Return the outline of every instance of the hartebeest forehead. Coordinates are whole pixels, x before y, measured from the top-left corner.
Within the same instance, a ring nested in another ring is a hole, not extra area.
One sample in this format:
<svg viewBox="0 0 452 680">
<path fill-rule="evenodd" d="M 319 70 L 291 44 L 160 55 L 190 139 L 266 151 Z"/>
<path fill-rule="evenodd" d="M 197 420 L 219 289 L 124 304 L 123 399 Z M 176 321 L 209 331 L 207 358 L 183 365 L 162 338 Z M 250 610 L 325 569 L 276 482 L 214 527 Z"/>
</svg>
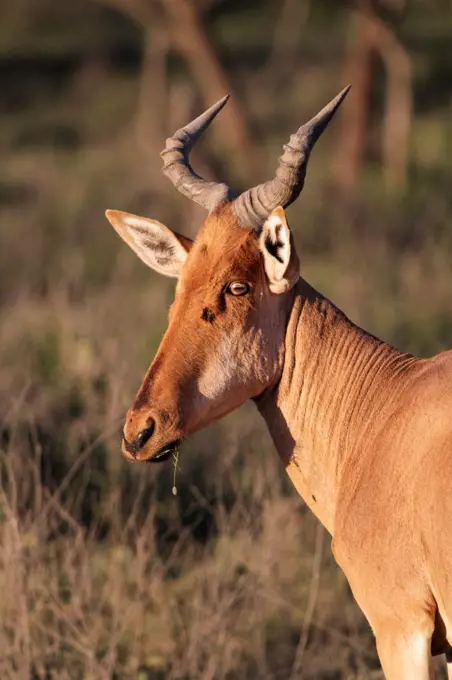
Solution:
<svg viewBox="0 0 452 680">
<path fill-rule="evenodd" d="M 180 289 L 192 293 L 198 290 L 208 288 L 212 289 L 236 279 L 252 282 L 259 278 L 262 265 L 257 236 L 253 230 L 241 227 L 232 215 L 228 205 L 224 209 L 210 216 L 203 225 L 192 248 L 183 271 L 180 283 Z"/>
</svg>

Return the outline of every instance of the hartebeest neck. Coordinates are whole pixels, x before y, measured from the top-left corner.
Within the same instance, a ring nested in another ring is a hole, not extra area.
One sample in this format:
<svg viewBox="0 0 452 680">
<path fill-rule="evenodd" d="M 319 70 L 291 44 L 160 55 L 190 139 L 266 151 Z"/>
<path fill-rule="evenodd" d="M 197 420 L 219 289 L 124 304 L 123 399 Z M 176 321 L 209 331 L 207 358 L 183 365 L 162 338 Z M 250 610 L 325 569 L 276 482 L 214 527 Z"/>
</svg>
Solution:
<svg viewBox="0 0 452 680">
<path fill-rule="evenodd" d="M 301 279 L 294 289 L 293 304 L 289 314 L 286 338 L 284 366 L 279 384 L 256 400 L 259 410 L 266 421 L 277 449 L 297 490 L 332 535 L 342 472 L 347 459 L 369 449 L 369 441 L 384 425 L 385 421 L 396 408 L 397 396 L 403 389 L 417 359 L 401 353 L 357 327 L 328 300 L 316 292 Z"/>
</svg>

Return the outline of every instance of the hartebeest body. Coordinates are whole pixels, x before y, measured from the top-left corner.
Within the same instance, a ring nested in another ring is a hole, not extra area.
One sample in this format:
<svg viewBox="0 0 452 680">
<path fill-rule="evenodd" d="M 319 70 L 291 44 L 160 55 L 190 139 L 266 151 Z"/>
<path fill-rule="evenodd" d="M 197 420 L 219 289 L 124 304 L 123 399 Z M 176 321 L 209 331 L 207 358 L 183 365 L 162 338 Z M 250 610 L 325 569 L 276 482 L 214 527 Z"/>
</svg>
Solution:
<svg viewBox="0 0 452 680">
<path fill-rule="evenodd" d="M 292 136 L 280 160 L 275 179 L 237 196 L 225 185 L 210 183 L 195 175 L 188 162 L 190 148 L 225 103 L 224 99 L 172 137 L 163 152 L 165 172 L 181 191 L 211 211 L 194 242 L 175 233 L 158 222 L 117 211 L 106 212 L 114 227 L 145 263 L 163 274 L 179 277 L 168 328 L 129 413 L 124 428 L 123 452 L 131 460 L 150 461 L 167 459 L 185 436 L 217 420 L 252 397 L 267 424 L 280 456 L 296 488 L 333 537 L 333 552 L 349 581 L 355 597 L 373 628 L 382 666 L 388 680 L 428 680 L 431 654 L 446 653 L 450 680 L 452 670 L 452 351 L 425 361 L 402 353 L 355 326 L 345 315 L 299 276 L 299 261 L 284 210 L 301 192 L 310 151 L 346 94 L 346 90 L 310 122 Z"/>
</svg>

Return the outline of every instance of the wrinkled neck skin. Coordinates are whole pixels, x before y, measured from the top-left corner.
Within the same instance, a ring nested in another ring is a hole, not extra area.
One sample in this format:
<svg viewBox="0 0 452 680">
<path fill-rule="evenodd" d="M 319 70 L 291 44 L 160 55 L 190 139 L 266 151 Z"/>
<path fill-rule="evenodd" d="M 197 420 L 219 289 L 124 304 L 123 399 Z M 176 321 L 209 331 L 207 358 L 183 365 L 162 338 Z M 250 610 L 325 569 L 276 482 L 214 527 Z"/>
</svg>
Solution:
<svg viewBox="0 0 452 680">
<path fill-rule="evenodd" d="M 332 535 L 344 466 L 365 450 L 397 408 L 397 398 L 406 388 L 418 359 L 401 353 L 357 327 L 329 301 L 300 279 L 294 288 L 287 322 L 284 365 L 279 382 L 254 401 L 266 422 L 278 452 L 295 487 L 306 503 Z"/>
</svg>

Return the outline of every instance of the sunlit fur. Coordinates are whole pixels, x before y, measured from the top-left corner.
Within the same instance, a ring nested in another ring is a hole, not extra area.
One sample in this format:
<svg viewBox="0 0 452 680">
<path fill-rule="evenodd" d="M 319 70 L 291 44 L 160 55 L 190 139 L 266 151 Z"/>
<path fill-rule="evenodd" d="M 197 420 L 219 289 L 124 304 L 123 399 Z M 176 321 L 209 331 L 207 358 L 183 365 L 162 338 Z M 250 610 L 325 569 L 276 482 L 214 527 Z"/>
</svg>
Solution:
<svg viewBox="0 0 452 680">
<path fill-rule="evenodd" d="M 256 234 L 239 226 L 227 207 L 210 217 L 200 231 L 190 251 L 177 285 L 175 299 L 170 309 L 168 329 L 129 413 L 125 428 L 126 438 L 131 441 L 145 426 L 150 417 L 156 421 L 155 435 L 137 458 L 149 458 L 166 443 L 186 436 L 228 413 L 250 398 L 258 395 L 279 378 L 283 360 L 285 319 L 287 315 L 286 300 L 269 292 Z M 251 285 L 248 295 L 236 297 L 226 292 L 227 284 L 241 280 Z"/>
<path fill-rule="evenodd" d="M 253 397 L 267 424 L 279 454 L 298 492 L 333 536 L 332 549 L 374 631 L 381 663 L 388 680 L 429 680 L 429 653 L 450 653 L 452 633 L 452 351 L 425 361 L 403 354 L 354 325 L 346 316 L 298 275 L 298 260 L 291 236 L 284 266 L 291 276 L 287 278 L 265 247 L 265 237 L 238 226 L 226 204 L 208 218 L 193 245 L 184 244 L 189 253 L 181 269 L 175 299 L 170 312 L 168 330 L 128 414 L 124 434 L 132 442 L 151 420 L 156 422 L 154 434 L 134 456 L 139 460 L 150 460 L 164 445 L 198 430 Z M 224 291 L 231 281 L 248 282 L 250 294 L 235 297 Z M 285 220 L 281 208 L 277 219 Z"/>
</svg>

